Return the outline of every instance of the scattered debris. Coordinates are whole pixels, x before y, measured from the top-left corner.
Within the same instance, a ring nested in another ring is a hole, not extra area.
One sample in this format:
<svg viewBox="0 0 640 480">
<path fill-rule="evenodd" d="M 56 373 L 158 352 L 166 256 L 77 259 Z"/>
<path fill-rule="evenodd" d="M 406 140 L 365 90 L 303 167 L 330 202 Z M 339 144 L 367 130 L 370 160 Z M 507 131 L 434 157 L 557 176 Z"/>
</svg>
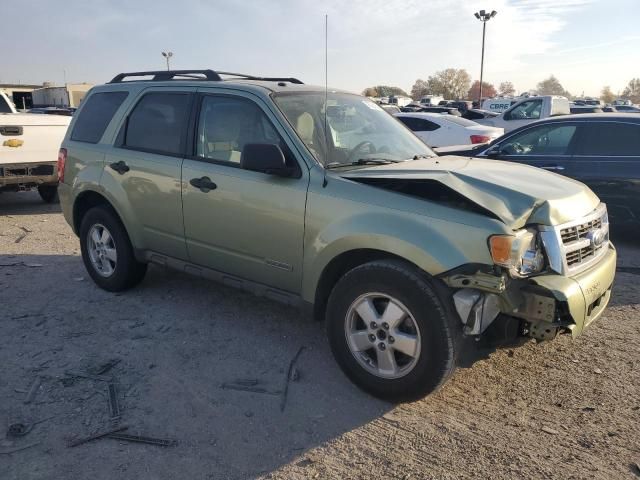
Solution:
<svg viewBox="0 0 640 480">
<path fill-rule="evenodd" d="M 120 409 L 118 401 L 117 392 L 117 387 L 115 383 L 109 383 L 107 390 L 109 406 L 110 414 L 111 419 L 116 419 L 121 416 Z"/>
<path fill-rule="evenodd" d="M 7 455 L 31 448 L 40 444 L 42 442 L 38 441 L 24 446 L 12 449 L 13 450 L 0 451 L 0 455 Z"/>
<path fill-rule="evenodd" d="M 283 412 L 285 408 L 288 392 L 289 384 L 292 379 L 292 373 L 295 367 L 295 363 L 305 347 L 301 346 L 296 353 L 290 362 L 283 390 L 281 403 L 280 408 L 281 412 Z"/>
<path fill-rule="evenodd" d="M 28 425 L 21 423 L 10 424 L 6 434 L 7 438 L 16 438 L 24 436 L 29 433 L 33 426 L 34 425 Z"/>
<path fill-rule="evenodd" d="M 544 426 L 540 429 L 546 433 L 554 435 L 558 435 L 560 432 L 547 426 Z"/>
<path fill-rule="evenodd" d="M 102 432 L 70 442 L 67 446 L 70 448 L 75 447 L 94 440 L 108 436 L 112 434 L 120 432 L 128 429 L 128 426 L 122 426 L 106 431 Z"/>
<path fill-rule="evenodd" d="M 84 277 L 74 277 L 73 280 L 77 282 L 81 282 L 84 281 Z"/>
<path fill-rule="evenodd" d="M 41 385 L 42 378 L 39 376 L 35 378 L 30 387 L 27 395 L 24 401 L 24 404 L 28 404 L 32 402 L 35 397 L 36 394 Z"/>
<path fill-rule="evenodd" d="M 591 412 L 596 410 L 596 408 L 591 406 L 586 406 L 581 409 L 584 411 Z"/>
<path fill-rule="evenodd" d="M 76 377 L 85 378 L 98 381 L 108 382 L 112 382 L 114 378 L 109 377 L 94 375 L 86 373 L 69 370 L 67 370 L 63 373 L 71 377 Z"/>
<path fill-rule="evenodd" d="M 28 232 L 24 232 L 17 237 L 15 241 L 16 244 L 20 243 L 28 234 Z"/>
<path fill-rule="evenodd" d="M 112 359 L 107 362 L 91 370 L 91 373 L 97 375 L 103 375 L 109 371 L 115 366 L 120 363 L 121 359 Z"/>
<path fill-rule="evenodd" d="M 278 396 L 282 393 L 278 391 L 271 391 L 259 386 L 257 380 L 239 380 L 232 382 L 226 382 L 221 384 L 221 388 L 226 389 L 244 391 Z"/>
<path fill-rule="evenodd" d="M 596 368 L 592 371 L 597 374 L 602 374 L 602 370 L 598 368 Z"/>
<path fill-rule="evenodd" d="M 107 434 L 106 437 L 120 440 L 139 443 L 143 443 L 161 446 L 172 446 L 177 445 L 178 442 L 175 440 L 164 439 L 133 435 L 117 433 Z"/>
<path fill-rule="evenodd" d="M 25 227 L 21 226 L 19 226 L 20 229 L 24 231 L 22 232 L 28 233 L 32 233 L 33 231 Z"/>
</svg>

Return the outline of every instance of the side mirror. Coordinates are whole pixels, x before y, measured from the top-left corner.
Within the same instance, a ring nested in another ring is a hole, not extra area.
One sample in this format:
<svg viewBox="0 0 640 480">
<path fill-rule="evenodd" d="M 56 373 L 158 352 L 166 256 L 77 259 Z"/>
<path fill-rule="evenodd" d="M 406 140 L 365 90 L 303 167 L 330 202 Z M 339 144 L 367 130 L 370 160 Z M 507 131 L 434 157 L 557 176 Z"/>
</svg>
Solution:
<svg viewBox="0 0 640 480">
<path fill-rule="evenodd" d="M 243 149 L 241 154 L 240 165 L 243 169 L 284 177 L 293 177 L 294 169 L 286 166 L 285 158 L 283 153 L 279 146 L 274 144 L 246 144 Z"/>
</svg>

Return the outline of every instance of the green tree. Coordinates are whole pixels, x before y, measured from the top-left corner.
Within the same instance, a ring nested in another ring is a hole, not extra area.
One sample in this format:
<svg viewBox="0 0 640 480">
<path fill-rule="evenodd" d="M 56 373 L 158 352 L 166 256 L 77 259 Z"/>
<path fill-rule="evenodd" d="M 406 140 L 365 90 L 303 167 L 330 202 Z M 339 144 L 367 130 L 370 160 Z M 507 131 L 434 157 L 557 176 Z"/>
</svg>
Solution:
<svg viewBox="0 0 640 480">
<path fill-rule="evenodd" d="M 398 96 L 409 96 L 402 88 L 392 86 L 380 85 L 381 86 L 368 87 L 363 91 L 363 95 L 367 96 L 386 97 L 393 95 Z"/>
<path fill-rule="evenodd" d="M 372 97 L 377 97 L 379 96 L 377 90 L 373 87 L 369 87 L 365 89 L 364 89 L 362 93 L 363 96 Z"/>
<path fill-rule="evenodd" d="M 602 88 L 600 99 L 605 103 L 609 104 L 613 102 L 616 98 L 616 95 L 611 91 L 610 86 L 606 86 Z"/>
<path fill-rule="evenodd" d="M 516 90 L 512 82 L 506 81 L 501 83 L 500 84 L 498 90 L 499 95 L 506 96 L 511 96 L 515 95 L 516 91 Z"/>
<path fill-rule="evenodd" d="M 540 95 L 559 95 L 564 96 L 568 98 L 572 95 L 566 90 L 564 88 L 559 81 L 555 76 L 551 75 L 550 77 L 542 81 L 537 84 L 537 93 Z"/>
<path fill-rule="evenodd" d="M 494 85 L 483 81 L 482 84 L 482 98 L 489 98 L 494 97 L 498 94 Z M 473 100 L 473 101 L 477 100 L 479 96 L 480 83 L 477 79 L 469 89 L 467 94 L 467 98 Z"/>
<path fill-rule="evenodd" d="M 462 99 L 467 92 L 471 83 L 471 78 L 467 71 L 463 69 L 450 68 L 437 72 L 428 78 L 427 82 L 429 93 L 442 96 L 446 99 Z"/>
<path fill-rule="evenodd" d="M 625 88 L 622 94 L 622 98 L 628 99 L 632 101 L 632 103 L 640 103 L 640 78 L 633 78 Z"/>
</svg>

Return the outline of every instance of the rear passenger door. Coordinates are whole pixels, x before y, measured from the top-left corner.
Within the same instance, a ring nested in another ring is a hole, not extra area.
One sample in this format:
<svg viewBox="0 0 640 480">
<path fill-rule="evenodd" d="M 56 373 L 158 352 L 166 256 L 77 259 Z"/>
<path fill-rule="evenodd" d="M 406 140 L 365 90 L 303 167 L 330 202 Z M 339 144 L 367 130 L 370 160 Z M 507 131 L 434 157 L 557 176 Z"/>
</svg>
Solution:
<svg viewBox="0 0 640 480">
<path fill-rule="evenodd" d="M 101 183 L 107 191 L 114 192 L 119 205 L 129 210 L 125 213 L 141 228 L 136 232 L 139 248 L 186 260 L 187 258 L 184 234 L 181 197 L 181 166 L 184 156 L 190 113 L 195 93 L 193 88 L 168 88 L 157 87 L 142 90 L 120 127 L 115 146 L 107 154 Z"/>
<path fill-rule="evenodd" d="M 620 121 L 590 121 L 584 123 L 585 127 L 584 134 L 577 146 L 574 158 L 576 169 L 583 173 L 579 179 L 589 185 L 592 189 L 607 205 L 609 213 L 615 223 L 640 222 L 640 125 L 635 123 Z"/>
<path fill-rule="evenodd" d="M 199 96 L 194 125 L 194 142 L 192 154 L 185 160 L 183 167 L 183 203 L 185 234 L 189 257 L 195 263 L 237 277 L 234 283 L 246 279 L 297 294 L 301 284 L 305 211 L 308 182 L 308 168 L 297 162 L 292 152 L 294 148 L 286 139 L 287 134 L 264 104 L 250 96 L 223 94 L 207 91 Z M 242 169 L 240 163 L 243 147 L 251 143 L 274 143 L 282 147 L 288 166 L 298 169 L 296 178 L 285 178 Z M 197 182 L 205 178 L 212 188 L 198 188 Z"/>
</svg>

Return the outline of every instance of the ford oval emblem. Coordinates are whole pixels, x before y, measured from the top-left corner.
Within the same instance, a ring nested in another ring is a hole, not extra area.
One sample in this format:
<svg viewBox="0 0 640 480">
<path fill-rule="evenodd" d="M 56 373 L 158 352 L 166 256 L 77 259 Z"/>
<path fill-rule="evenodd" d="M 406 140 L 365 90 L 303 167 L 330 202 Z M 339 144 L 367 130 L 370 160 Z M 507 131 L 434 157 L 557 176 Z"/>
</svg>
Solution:
<svg viewBox="0 0 640 480">
<path fill-rule="evenodd" d="M 606 238 L 606 233 L 601 229 L 596 229 L 598 230 L 593 230 L 587 233 L 586 237 L 591 243 L 591 247 L 597 247 L 601 246 L 604 242 Z"/>
</svg>

